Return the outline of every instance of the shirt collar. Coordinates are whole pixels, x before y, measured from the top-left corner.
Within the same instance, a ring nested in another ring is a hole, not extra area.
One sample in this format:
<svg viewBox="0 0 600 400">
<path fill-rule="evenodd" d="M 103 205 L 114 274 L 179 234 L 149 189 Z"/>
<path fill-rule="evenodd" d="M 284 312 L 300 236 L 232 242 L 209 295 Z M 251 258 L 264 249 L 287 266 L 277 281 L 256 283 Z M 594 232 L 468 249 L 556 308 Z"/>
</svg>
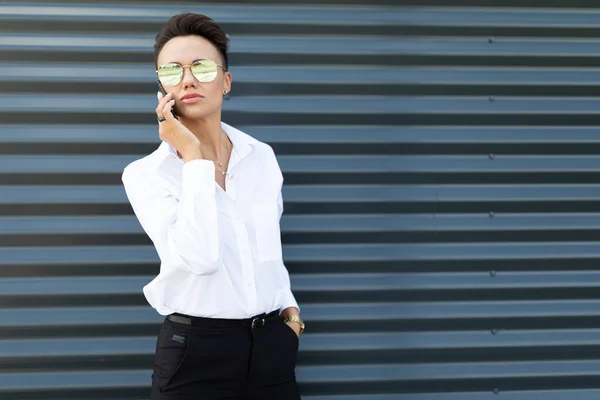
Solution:
<svg viewBox="0 0 600 400">
<path fill-rule="evenodd" d="M 231 141 L 233 145 L 232 153 L 235 153 L 235 158 L 229 162 L 233 164 L 238 162 L 249 154 L 252 150 L 252 146 L 259 142 L 247 134 L 221 121 L 221 126 Z M 156 168 L 160 168 L 163 162 L 167 159 L 174 159 L 180 162 L 184 162 L 179 157 L 175 148 L 165 142 L 162 142 L 159 147 L 157 152 L 159 153 L 159 161 Z"/>
</svg>

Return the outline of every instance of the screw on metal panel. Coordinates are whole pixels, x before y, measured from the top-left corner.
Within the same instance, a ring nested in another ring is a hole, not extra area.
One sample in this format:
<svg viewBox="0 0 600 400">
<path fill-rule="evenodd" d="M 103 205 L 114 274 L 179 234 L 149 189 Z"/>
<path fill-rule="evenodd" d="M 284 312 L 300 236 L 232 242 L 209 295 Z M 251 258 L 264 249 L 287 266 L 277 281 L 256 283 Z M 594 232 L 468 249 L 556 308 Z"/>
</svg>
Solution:
<svg viewBox="0 0 600 400">
<path fill-rule="evenodd" d="M 500 393 L 500 390 L 496 388 L 494 390 L 493 388 L 493 393 L 497 395 Z"/>
<path fill-rule="evenodd" d="M 495 217 L 495 213 L 492 211 L 489 212 L 489 217 L 492 218 L 494 218 Z"/>
<path fill-rule="evenodd" d="M 490 271 L 490 275 L 491 277 L 495 277 L 496 275 L 496 271 Z"/>
<path fill-rule="evenodd" d="M 494 153 L 490 153 L 489 155 L 489 159 L 492 160 L 496 159 L 495 158 L 495 154 Z"/>
</svg>

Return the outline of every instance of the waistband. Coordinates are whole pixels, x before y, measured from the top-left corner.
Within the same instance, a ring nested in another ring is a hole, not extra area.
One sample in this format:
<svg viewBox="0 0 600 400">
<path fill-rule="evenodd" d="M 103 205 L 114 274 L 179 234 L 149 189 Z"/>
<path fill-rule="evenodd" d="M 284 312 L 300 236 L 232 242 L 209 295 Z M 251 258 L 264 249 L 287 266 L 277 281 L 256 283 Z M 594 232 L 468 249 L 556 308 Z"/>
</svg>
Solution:
<svg viewBox="0 0 600 400">
<path fill-rule="evenodd" d="M 168 315 L 166 319 L 172 322 L 198 327 L 209 328 L 224 328 L 245 327 L 255 329 L 263 326 L 280 318 L 278 310 L 271 311 L 273 312 L 260 314 L 250 318 L 244 319 L 227 319 L 211 318 L 190 316 L 182 314 L 176 313 Z"/>
</svg>

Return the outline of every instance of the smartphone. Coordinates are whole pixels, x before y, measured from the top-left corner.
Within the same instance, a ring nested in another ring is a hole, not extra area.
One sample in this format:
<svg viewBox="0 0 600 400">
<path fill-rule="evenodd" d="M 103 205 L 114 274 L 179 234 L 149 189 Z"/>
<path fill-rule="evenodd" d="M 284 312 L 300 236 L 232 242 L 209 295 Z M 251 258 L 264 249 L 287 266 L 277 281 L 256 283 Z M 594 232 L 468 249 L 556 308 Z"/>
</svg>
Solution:
<svg viewBox="0 0 600 400">
<path fill-rule="evenodd" d="M 158 82 L 159 89 L 163 95 L 164 96 L 166 96 L 167 93 L 164 88 L 160 81 L 156 81 Z M 172 113 L 175 118 L 178 119 L 178 117 L 175 111 L 175 104 L 174 104 L 171 110 Z"/>
</svg>

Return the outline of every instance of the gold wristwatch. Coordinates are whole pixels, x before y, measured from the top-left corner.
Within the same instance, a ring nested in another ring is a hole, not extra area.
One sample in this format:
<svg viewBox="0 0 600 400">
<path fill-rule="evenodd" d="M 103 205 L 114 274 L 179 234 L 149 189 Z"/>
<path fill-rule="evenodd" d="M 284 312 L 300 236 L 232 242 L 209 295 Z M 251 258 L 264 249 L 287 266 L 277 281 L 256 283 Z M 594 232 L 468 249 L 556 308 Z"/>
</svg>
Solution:
<svg viewBox="0 0 600 400">
<path fill-rule="evenodd" d="M 302 334 L 305 328 L 305 325 L 303 320 L 297 314 L 293 314 L 284 318 L 285 323 L 289 322 L 293 322 L 297 323 L 300 327 L 300 331 L 299 334 Z"/>
</svg>

